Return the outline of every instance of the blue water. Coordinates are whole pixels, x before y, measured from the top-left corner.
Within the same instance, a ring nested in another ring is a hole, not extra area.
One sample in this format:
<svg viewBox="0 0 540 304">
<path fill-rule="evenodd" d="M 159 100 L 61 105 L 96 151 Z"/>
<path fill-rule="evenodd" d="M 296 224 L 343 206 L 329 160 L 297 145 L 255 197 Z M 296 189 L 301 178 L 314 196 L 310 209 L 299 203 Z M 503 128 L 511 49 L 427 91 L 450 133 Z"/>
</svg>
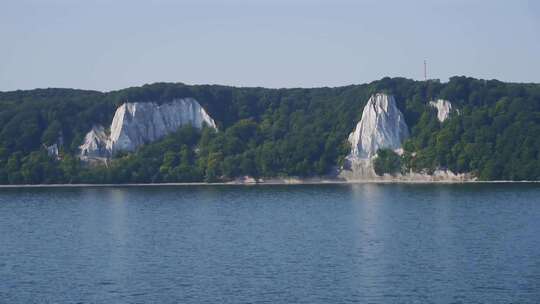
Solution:
<svg viewBox="0 0 540 304">
<path fill-rule="evenodd" d="M 458 185 L 368 185 L 285 186 L 139 187 L 92 188 L 0 189 L 0 303 L 432 303 L 540 303 L 540 186 L 528 184 Z"/>
</svg>

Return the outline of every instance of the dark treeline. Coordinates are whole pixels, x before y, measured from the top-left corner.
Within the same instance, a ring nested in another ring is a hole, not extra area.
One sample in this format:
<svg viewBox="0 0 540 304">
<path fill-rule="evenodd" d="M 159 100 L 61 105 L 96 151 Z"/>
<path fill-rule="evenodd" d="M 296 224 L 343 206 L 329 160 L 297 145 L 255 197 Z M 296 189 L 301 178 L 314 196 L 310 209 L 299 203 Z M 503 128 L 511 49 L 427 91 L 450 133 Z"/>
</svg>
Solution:
<svg viewBox="0 0 540 304">
<path fill-rule="evenodd" d="M 105 93 L 70 89 L 41 89 L 26 91 L 0 92 L 0 184 L 41 183 L 102 183 L 218 181 L 245 175 L 259 177 L 324 175 L 341 166 L 349 150 L 347 137 L 360 119 L 363 107 L 372 93 L 385 92 L 394 95 L 411 131 L 411 137 L 404 145 L 405 155 L 396 158 L 391 151 L 381 151 L 381 158 L 376 164 L 377 173 L 414 170 L 431 172 L 437 168 L 447 168 L 455 172 L 470 172 L 484 180 L 540 180 L 540 85 L 506 83 L 494 80 L 487 81 L 453 76 L 447 84 L 436 81 L 417 81 L 401 78 L 387 78 L 367 84 L 333 88 L 293 89 L 239 88 L 221 86 L 191 86 L 182 84 L 159 83 Z M 217 122 L 219 131 L 186 127 L 160 141 L 142 147 L 134 153 L 119 155 L 105 166 L 87 167 L 77 159 L 78 147 L 94 123 L 109 126 L 116 108 L 125 101 L 153 101 L 161 103 L 180 97 L 195 97 Z M 456 110 L 443 124 L 436 119 L 436 110 L 428 105 L 429 101 L 438 98 L 450 100 Z M 61 142 L 59 160 L 48 156 L 45 146 Z"/>
</svg>

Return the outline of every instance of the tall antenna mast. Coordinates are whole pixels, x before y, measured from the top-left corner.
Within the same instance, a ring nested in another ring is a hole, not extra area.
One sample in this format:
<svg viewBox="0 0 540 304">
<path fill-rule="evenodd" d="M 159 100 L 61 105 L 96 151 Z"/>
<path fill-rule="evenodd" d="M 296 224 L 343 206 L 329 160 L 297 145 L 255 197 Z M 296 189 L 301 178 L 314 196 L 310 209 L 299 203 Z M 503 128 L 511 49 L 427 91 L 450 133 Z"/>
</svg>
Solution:
<svg viewBox="0 0 540 304">
<path fill-rule="evenodd" d="M 428 61 L 424 60 L 424 78 L 426 82 L 427 80 L 427 62 Z"/>
</svg>

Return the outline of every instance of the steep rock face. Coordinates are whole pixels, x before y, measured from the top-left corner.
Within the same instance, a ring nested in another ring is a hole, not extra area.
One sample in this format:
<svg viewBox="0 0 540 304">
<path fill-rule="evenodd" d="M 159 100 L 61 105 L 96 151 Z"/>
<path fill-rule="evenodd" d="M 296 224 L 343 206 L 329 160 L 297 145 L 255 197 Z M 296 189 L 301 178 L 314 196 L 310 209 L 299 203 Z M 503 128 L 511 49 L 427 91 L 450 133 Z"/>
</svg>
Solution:
<svg viewBox="0 0 540 304">
<path fill-rule="evenodd" d="M 46 147 L 47 152 L 48 156 L 56 158 L 60 157 L 59 156 L 59 151 L 58 144 L 54 143 L 53 145 L 47 146 Z"/>
<path fill-rule="evenodd" d="M 394 97 L 383 94 L 376 94 L 371 97 L 364 108 L 361 120 L 357 125 L 355 130 L 349 136 L 349 141 L 352 145 L 352 149 L 349 158 L 354 159 L 368 159 L 376 155 L 377 151 L 382 148 L 388 148 L 394 150 L 400 149 L 403 141 L 409 137 L 409 132 L 403 115 L 397 107 Z"/>
<path fill-rule="evenodd" d="M 388 148 L 399 152 L 401 148 L 403 141 L 409 137 L 409 132 L 403 115 L 397 107 L 394 97 L 384 94 L 377 94 L 371 96 L 363 110 L 362 117 L 355 129 L 349 136 L 348 140 L 351 144 L 351 152 L 347 157 L 347 164 L 348 170 L 342 171 L 341 176 L 347 179 L 360 179 L 377 178 L 373 166 L 373 161 L 379 149 Z"/>
<path fill-rule="evenodd" d="M 119 107 L 116 112 L 111 125 L 111 134 L 108 148 L 113 154 L 118 151 L 132 151 L 143 144 L 155 141 L 176 130 L 181 126 L 189 124 L 197 128 L 202 128 L 204 124 L 212 128 L 216 128 L 215 122 L 200 105 L 195 99 L 191 98 L 173 100 L 172 102 L 161 105 L 154 103 L 126 103 Z"/>
<path fill-rule="evenodd" d="M 43 144 L 43 146 L 47 151 L 48 156 L 56 159 L 60 159 L 60 149 L 63 145 L 63 141 L 64 141 L 62 132 L 59 132 L 58 137 L 56 141 L 50 145 Z"/>
<path fill-rule="evenodd" d="M 449 101 L 441 99 L 439 99 L 435 101 L 430 101 L 429 104 L 433 107 L 437 109 L 437 117 L 440 122 L 444 122 L 449 116 L 452 109 L 452 105 Z"/>
<path fill-rule="evenodd" d="M 195 99 L 191 98 L 185 98 L 183 99 L 176 99 L 162 105 L 152 102 L 145 102 L 125 103 L 116 110 L 110 129 L 110 136 L 106 136 L 103 126 L 95 126 L 86 136 L 84 142 L 80 147 L 82 159 L 93 158 L 108 158 L 120 151 L 133 151 L 141 145 L 155 141 L 175 131 L 182 126 L 189 124 L 197 128 L 202 128 L 205 124 L 210 127 L 217 128 L 214 121 Z"/>
<path fill-rule="evenodd" d="M 100 158 L 107 158 L 111 156 L 110 151 L 106 148 L 109 140 L 107 135 L 105 132 L 104 127 L 100 125 L 96 125 L 85 136 L 83 144 L 79 146 L 81 159 Z"/>
<path fill-rule="evenodd" d="M 400 154 L 403 141 L 409 137 L 409 132 L 402 113 L 398 109 L 393 97 L 383 94 L 376 94 L 370 98 L 363 111 L 361 121 L 357 124 L 356 128 L 349 136 L 349 141 L 352 146 L 351 152 L 347 157 L 345 167 L 339 172 L 338 177 L 351 181 L 390 181 L 423 182 L 443 181 L 450 182 L 461 182 L 475 179 L 471 174 L 455 174 L 447 169 L 439 168 L 432 173 L 411 171 L 404 174 L 400 174 L 379 176 L 375 173 L 373 164 L 378 149 L 385 148 L 394 150 Z M 440 100 L 435 103 L 439 113 L 444 113 L 442 120 L 446 119 L 452 108 L 448 101 Z"/>
</svg>

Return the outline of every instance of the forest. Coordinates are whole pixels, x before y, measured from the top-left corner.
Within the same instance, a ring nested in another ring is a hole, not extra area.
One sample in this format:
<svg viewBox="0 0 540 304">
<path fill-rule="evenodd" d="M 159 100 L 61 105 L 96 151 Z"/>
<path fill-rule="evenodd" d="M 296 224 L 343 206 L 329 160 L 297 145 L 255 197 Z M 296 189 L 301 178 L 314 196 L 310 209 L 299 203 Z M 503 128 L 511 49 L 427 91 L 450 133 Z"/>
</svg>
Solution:
<svg viewBox="0 0 540 304">
<path fill-rule="evenodd" d="M 458 173 L 469 172 L 481 180 L 540 180 L 540 84 L 510 83 L 459 76 L 444 82 L 436 80 L 418 81 L 402 78 L 385 78 L 366 84 L 329 88 L 302 88 L 280 89 L 231 87 L 214 85 L 188 85 L 180 83 L 158 83 L 108 92 L 56 88 L 0 92 L 0 184 L 99 183 L 213 182 L 224 181 L 247 175 L 255 177 L 322 176 L 339 170 L 350 148 L 346 139 L 361 117 L 363 107 L 372 93 L 383 92 L 394 95 L 412 135 L 404 144 L 404 154 L 400 156 L 382 149 L 375 165 L 377 174 L 401 172 L 431 172 L 440 167 Z M 218 131 L 208 128 L 200 130 L 187 126 L 159 141 L 145 145 L 132 153 L 122 153 L 103 166 L 89 166 L 78 159 L 78 148 L 87 132 L 94 124 L 110 125 L 115 109 L 124 102 L 165 102 L 182 97 L 192 97 L 198 100 L 218 125 Z M 437 120 L 436 111 L 428 102 L 440 98 L 451 101 L 455 111 L 442 123 Z M 46 147 L 54 143 L 59 145 L 59 158 L 48 156 Z"/>
</svg>

